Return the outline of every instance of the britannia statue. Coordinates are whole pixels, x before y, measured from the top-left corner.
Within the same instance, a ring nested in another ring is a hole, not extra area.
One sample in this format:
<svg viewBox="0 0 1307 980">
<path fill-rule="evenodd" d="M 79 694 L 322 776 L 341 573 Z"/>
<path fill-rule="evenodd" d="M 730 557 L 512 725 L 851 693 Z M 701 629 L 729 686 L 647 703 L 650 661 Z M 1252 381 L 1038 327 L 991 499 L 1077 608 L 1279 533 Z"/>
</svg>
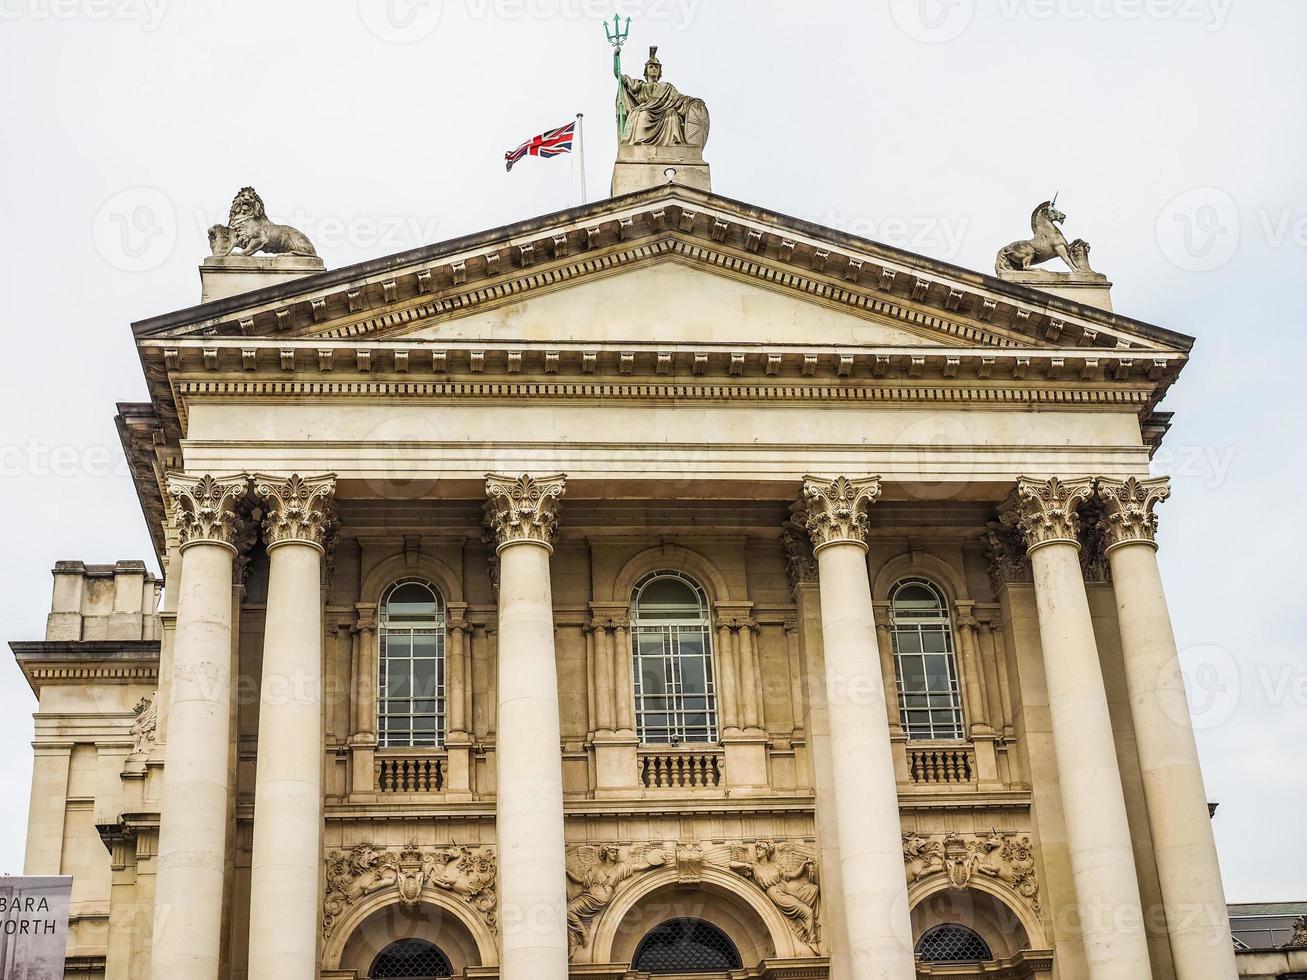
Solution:
<svg viewBox="0 0 1307 980">
<path fill-rule="evenodd" d="M 628 145 L 685 146 L 703 149 L 708 139 L 710 124 L 709 112 L 703 100 L 684 95 L 673 85 L 663 81 L 663 67 L 657 56 L 658 47 L 651 47 L 642 81 L 622 74 L 619 45 L 614 61 L 614 72 L 619 82 L 618 115 L 621 143 Z"/>
</svg>

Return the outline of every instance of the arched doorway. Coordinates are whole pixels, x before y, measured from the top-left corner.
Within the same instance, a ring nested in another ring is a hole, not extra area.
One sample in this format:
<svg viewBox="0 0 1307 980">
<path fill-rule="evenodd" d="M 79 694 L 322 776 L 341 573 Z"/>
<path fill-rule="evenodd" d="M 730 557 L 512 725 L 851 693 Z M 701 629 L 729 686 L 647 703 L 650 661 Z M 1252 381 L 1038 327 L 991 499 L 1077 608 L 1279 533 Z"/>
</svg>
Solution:
<svg viewBox="0 0 1307 980">
<path fill-rule="evenodd" d="M 410 980 L 435 980 L 454 976 L 449 958 L 441 949 L 432 943 L 418 939 L 402 939 L 385 948 L 375 959 L 368 973 L 369 980 L 396 980 L 401 977 Z"/>
</svg>

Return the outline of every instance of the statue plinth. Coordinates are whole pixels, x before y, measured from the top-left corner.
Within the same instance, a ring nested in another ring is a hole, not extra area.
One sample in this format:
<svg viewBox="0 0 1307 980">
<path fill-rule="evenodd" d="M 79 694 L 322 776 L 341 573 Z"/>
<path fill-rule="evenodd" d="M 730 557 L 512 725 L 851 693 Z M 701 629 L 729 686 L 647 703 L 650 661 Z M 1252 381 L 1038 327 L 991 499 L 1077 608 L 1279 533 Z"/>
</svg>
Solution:
<svg viewBox="0 0 1307 980">
<path fill-rule="evenodd" d="M 264 288 L 324 271 L 325 266 L 321 258 L 313 256 L 277 255 L 227 255 L 207 257 L 199 267 L 202 289 L 201 303 L 205 303 Z"/>
<path fill-rule="evenodd" d="M 702 148 L 686 145 L 665 146 L 655 145 L 633 145 L 621 144 L 619 148 L 612 181 L 612 193 L 614 197 L 646 189 L 674 184 L 711 191 L 710 167 L 704 159 Z"/>
<path fill-rule="evenodd" d="M 1079 303 L 1111 312 L 1113 308 L 1110 293 L 1112 284 L 1105 275 L 1093 272 L 1062 272 L 1040 269 L 1023 270 L 998 270 L 1000 280 L 1036 289 Z"/>
</svg>

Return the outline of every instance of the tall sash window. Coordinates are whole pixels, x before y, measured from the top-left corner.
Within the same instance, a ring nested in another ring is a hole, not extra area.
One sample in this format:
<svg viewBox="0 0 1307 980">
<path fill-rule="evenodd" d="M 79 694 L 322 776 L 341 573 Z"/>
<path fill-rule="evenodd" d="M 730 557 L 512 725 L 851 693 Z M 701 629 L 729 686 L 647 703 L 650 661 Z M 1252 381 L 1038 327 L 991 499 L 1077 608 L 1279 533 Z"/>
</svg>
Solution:
<svg viewBox="0 0 1307 980">
<path fill-rule="evenodd" d="M 891 629 L 902 725 L 910 740 L 958 740 L 964 737 L 962 702 L 952 627 L 946 601 L 938 588 L 925 579 L 907 579 L 896 584 L 891 591 Z"/>
<path fill-rule="evenodd" d="M 443 744 L 446 712 L 445 631 L 444 605 L 439 594 L 430 583 L 420 580 L 404 580 L 391 586 L 382 598 L 379 628 L 378 689 L 378 744 L 383 747 L 433 747 Z"/>
<path fill-rule="evenodd" d="M 717 700 L 709 605 L 704 589 L 678 572 L 659 572 L 646 577 L 634 589 L 632 609 L 632 636 L 637 733 L 643 744 L 712 743 L 718 740 Z"/>
</svg>

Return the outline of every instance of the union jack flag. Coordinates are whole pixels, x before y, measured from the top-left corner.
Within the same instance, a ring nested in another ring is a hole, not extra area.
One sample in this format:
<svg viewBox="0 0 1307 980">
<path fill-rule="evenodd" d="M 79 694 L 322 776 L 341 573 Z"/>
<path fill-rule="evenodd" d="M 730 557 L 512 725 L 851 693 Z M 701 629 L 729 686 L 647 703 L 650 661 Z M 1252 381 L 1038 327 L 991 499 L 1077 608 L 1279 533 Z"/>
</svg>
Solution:
<svg viewBox="0 0 1307 980">
<path fill-rule="evenodd" d="M 546 158 L 552 158 L 561 154 L 572 152 L 576 128 L 575 121 L 563 127 L 539 135 L 524 143 L 516 149 L 505 154 L 507 171 L 511 172 L 515 164 L 528 155 Z"/>
</svg>

